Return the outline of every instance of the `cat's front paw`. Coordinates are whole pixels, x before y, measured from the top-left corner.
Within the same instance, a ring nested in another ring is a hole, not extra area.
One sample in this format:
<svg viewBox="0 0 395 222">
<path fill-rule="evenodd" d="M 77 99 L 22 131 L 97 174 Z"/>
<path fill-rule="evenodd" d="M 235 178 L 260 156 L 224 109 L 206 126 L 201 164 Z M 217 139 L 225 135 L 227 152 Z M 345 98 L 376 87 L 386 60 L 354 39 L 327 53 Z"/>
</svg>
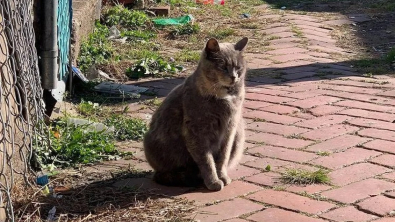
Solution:
<svg viewBox="0 0 395 222">
<path fill-rule="evenodd" d="M 223 181 L 223 182 L 225 186 L 231 183 L 232 180 L 231 179 L 228 175 L 224 174 L 223 173 L 220 177 L 220 180 Z"/>
<path fill-rule="evenodd" d="M 218 191 L 222 190 L 222 189 L 224 186 L 224 184 L 222 180 L 218 180 L 210 183 L 206 183 L 207 188 L 210 190 L 214 191 Z"/>
</svg>

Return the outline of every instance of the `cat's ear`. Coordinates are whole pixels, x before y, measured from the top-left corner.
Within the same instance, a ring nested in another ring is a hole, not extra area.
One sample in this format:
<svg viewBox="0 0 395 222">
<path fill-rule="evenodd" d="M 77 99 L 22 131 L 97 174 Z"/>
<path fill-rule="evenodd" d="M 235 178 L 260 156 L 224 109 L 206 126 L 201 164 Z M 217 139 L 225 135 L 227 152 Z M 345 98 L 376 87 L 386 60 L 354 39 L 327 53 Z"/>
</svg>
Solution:
<svg viewBox="0 0 395 222">
<path fill-rule="evenodd" d="M 212 38 L 208 40 L 206 44 L 205 50 L 207 53 L 211 53 L 220 51 L 219 43 L 218 42 L 215 38 Z"/>
<path fill-rule="evenodd" d="M 246 37 L 245 37 L 239 41 L 235 44 L 235 50 L 241 51 L 245 51 L 244 50 L 248 42 L 248 38 Z"/>
</svg>

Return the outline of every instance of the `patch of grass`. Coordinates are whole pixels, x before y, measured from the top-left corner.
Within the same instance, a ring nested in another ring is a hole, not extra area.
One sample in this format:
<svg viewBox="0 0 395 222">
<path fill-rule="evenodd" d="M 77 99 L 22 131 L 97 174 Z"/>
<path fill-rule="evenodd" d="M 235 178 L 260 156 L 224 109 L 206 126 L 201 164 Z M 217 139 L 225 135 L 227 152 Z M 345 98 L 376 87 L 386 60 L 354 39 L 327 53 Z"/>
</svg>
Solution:
<svg viewBox="0 0 395 222">
<path fill-rule="evenodd" d="M 326 151 L 318 151 L 316 154 L 320 156 L 329 156 L 330 154 L 330 152 Z"/>
<path fill-rule="evenodd" d="M 151 32 L 153 31 L 134 30 L 126 30 L 122 32 L 121 33 L 121 37 L 128 37 L 129 40 L 134 40 L 138 39 L 143 40 L 149 40 L 153 38 L 156 38 L 156 33 Z"/>
<path fill-rule="evenodd" d="M 49 127 L 50 148 L 36 147 L 35 152 L 36 160 L 39 164 L 41 168 L 52 170 L 57 167 L 63 167 L 74 166 L 77 164 L 83 164 L 95 162 L 105 159 L 113 159 L 118 153 L 115 148 L 113 135 L 108 132 L 91 130 L 89 125 L 76 125 L 67 122 L 67 117 L 66 117 L 59 120 L 54 124 Z"/>
<path fill-rule="evenodd" d="M 327 184 L 331 181 L 328 175 L 328 172 L 321 169 L 320 169 L 316 171 L 311 171 L 300 169 L 288 169 L 282 174 L 281 178 L 283 182 L 290 184 Z"/>
<path fill-rule="evenodd" d="M 116 25 L 118 25 L 132 29 L 136 29 L 144 25 L 148 22 L 150 21 L 148 17 L 144 12 L 135 10 L 130 10 L 126 8 L 123 5 L 119 4 L 117 5 L 112 7 L 108 7 L 104 9 L 102 13 L 103 17 L 103 20 L 104 24 L 110 27 Z"/>
<path fill-rule="evenodd" d="M 199 33 L 200 29 L 200 27 L 198 24 L 194 24 L 188 23 L 189 24 L 185 24 L 177 26 L 171 28 L 170 33 L 172 36 L 176 36 L 187 35 L 195 34 Z"/>
<path fill-rule="evenodd" d="M 143 120 L 135 118 L 131 118 L 120 115 L 113 115 L 105 120 L 105 124 L 108 126 L 113 126 L 115 129 L 115 137 L 119 140 L 142 140 L 144 135 L 148 130 L 148 128 L 146 124 Z"/>
<path fill-rule="evenodd" d="M 200 55 L 201 53 L 196 51 L 192 51 L 184 49 L 185 50 L 183 50 L 179 52 L 175 55 L 175 59 L 178 61 L 187 62 L 198 62 L 200 59 Z"/>
<path fill-rule="evenodd" d="M 126 74 L 129 78 L 138 79 L 147 76 L 154 76 L 166 74 L 174 74 L 178 72 L 181 68 L 172 63 L 170 63 L 166 61 L 162 58 L 148 57 L 150 58 L 145 58 L 138 61 L 131 67 L 126 70 Z"/>
<path fill-rule="evenodd" d="M 239 26 L 243 29 L 257 29 L 259 26 L 260 25 L 256 23 L 252 23 L 246 22 L 247 23 L 243 23 Z"/>
<path fill-rule="evenodd" d="M 303 33 L 300 28 L 299 28 L 293 24 L 291 26 L 291 30 L 298 38 L 302 38 L 303 37 Z"/>
<path fill-rule="evenodd" d="M 114 50 L 111 43 L 107 38 L 109 34 L 109 28 L 103 25 L 96 21 L 95 26 L 93 33 L 90 34 L 86 40 L 82 42 L 79 57 L 77 61 L 80 69 L 83 72 L 87 71 L 90 66 L 95 65 L 107 63 L 110 59 L 119 60 L 119 57 L 112 58 L 114 55 Z"/>
<path fill-rule="evenodd" d="M 392 49 L 387 53 L 385 58 L 386 62 L 390 63 L 390 64 L 394 62 L 395 62 L 395 48 Z"/>
<path fill-rule="evenodd" d="M 266 36 L 265 41 L 267 41 L 279 39 L 281 39 L 281 37 L 272 35 L 267 37 Z"/>
<path fill-rule="evenodd" d="M 370 5 L 370 7 L 375 9 L 382 10 L 390 12 L 393 11 L 391 12 L 395 11 L 395 1 L 393 0 L 388 0 L 386 1 L 377 1 L 374 3 Z"/>
<path fill-rule="evenodd" d="M 231 28 L 217 28 L 219 29 L 215 29 L 215 30 L 208 33 L 209 37 L 212 37 L 220 40 L 225 39 L 225 38 L 234 34 L 235 34 L 235 30 Z"/>
<path fill-rule="evenodd" d="M 90 101 L 85 101 L 82 99 L 80 103 L 77 106 L 77 110 L 83 115 L 88 116 L 92 116 L 97 115 L 98 112 L 100 112 L 100 108 L 98 103 L 94 103 Z"/>
<path fill-rule="evenodd" d="M 159 107 L 162 103 L 163 101 L 158 99 L 156 96 L 155 98 L 143 101 L 142 104 L 146 105 L 151 106 Z"/>
</svg>

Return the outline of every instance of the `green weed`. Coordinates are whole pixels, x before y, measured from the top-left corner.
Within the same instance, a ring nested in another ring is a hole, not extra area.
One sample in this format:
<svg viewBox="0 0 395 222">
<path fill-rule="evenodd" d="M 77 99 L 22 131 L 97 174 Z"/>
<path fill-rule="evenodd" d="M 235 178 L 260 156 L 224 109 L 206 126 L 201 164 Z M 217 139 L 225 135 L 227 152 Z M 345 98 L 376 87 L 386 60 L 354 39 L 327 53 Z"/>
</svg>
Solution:
<svg viewBox="0 0 395 222">
<path fill-rule="evenodd" d="M 139 140 L 143 139 L 144 134 L 148 131 L 148 128 L 146 124 L 143 120 L 134 118 L 130 118 L 120 115 L 113 115 L 105 120 L 105 124 L 108 126 L 113 126 L 115 129 L 115 137 L 120 140 Z"/>
<path fill-rule="evenodd" d="M 55 124 L 49 127 L 50 148 L 37 147 L 35 150 L 36 159 L 42 168 L 53 169 L 57 167 L 64 167 L 73 166 L 77 164 L 83 164 L 90 163 L 102 160 L 115 158 L 118 153 L 114 145 L 114 138 L 111 134 L 101 131 L 88 130 L 89 125 L 76 125 L 67 123 L 67 118 L 63 118 L 55 123 Z"/>
<path fill-rule="evenodd" d="M 313 184 L 317 183 L 326 184 L 330 182 L 330 178 L 328 176 L 328 172 L 321 169 L 320 169 L 316 171 L 311 171 L 300 169 L 288 169 L 283 173 L 281 178 L 283 182 L 291 184 Z"/>
<path fill-rule="evenodd" d="M 77 106 L 77 110 L 83 115 L 88 116 L 92 116 L 97 115 L 98 112 L 100 112 L 100 108 L 98 103 L 94 103 L 90 101 L 84 101 L 82 98 L 82 100 Z"/>
<path fill-rule="evenodd" d="M 121 37 L 128 37 L 128 40 L 149 40 L 153 38 L 156 38 L 156 34 L 150 31 L 136 30 L 126 30 L 121 32 Z"/>
<path fill-rule="evenodd" d="M 196 51 L 192 51 L 184 49 L 185 50 L 183 50 L 179 52 L 175 55 L 175 59 L 178 61 L 187 62 L 198 62 L 200 59 L 200 55 L 201 53 Z"/>
<path fill-rule="evenodd" d="M 149 21 L 150 21 L 147 15 L 143 12 L 142 11 L 130 10 L 119 4 L 113 7 L 109 7 L 104 10 L 103 11 L 103 18 L 104 24 L 110 27 L 116 25 L 118 25 L 132 29 L 136 29 L 144 25 Z"/>
<path fill-rule="evenodd" d="M 136 79 L 141 78 L 147 76 L 167 74 L 174 74 L 178 72 L 181 68 L 178 67 L 171 63 L 166 62 L 165 60 L 161 58 L 149 57 L 150 58 L 145 58 L 138 61 L 131 67 L 126 70 L 126 75 L 130 78 Z"/>
<path fill-rule="evenodd" d="M 232 35 L 235 34 L 235 30 L 230 28 L 224 28 L 220 29 L 220 28 L 208 33 L 209 36 L 220 40 Z"/>
<path fill-rule="evenodd" d="M 179 25 L 172 28 L 170 32 L 171 35 L 174 36 L 189 35 L 199 33 L 200 29 L 200 26 L 197 24 L 192 24 L 188 23 L 188 24 Z"/>
<path fill-rule="evenodd" d="M 84 73 L 90 66 L 99 64 L 103 64 L 107 62 L 114 56 L 114 50 L 110 42 L 107 38 L 109 34 L 109 28 L 103 25 L 96 21 L 95 26 L 93 33 L 90 34 L 86 40 L 82 42 L 79 57 L 77 61 L 80 69 Z M 119 57 L 115 57 L 115 60 L 119 60 Z"/>
</svg>

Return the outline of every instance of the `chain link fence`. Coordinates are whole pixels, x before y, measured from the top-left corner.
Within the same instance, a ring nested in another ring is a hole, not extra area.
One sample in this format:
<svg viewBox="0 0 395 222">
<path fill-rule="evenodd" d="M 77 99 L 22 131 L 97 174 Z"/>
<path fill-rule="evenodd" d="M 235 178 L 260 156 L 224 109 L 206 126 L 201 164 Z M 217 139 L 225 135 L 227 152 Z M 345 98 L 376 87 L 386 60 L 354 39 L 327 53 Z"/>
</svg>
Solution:
<svg viewBox="0 0 395 222">
<path fill-rule="evenodd" d="M 38 66 L 38 60 L 35 45 L 35 36 L 33 26 L 33 2 L 30 0 L 23 1 L 17 0 L 0 0 L 0 199 L 0 221 L 14 221 L 13 196 L 14 185 L 17 180 L 25 180 L 27 185 L 31 179 L 32 172 L 30 168 L 30 160 L 33 154 L 33 144 L 38 141 L 42 142 L 45 141 L 44 106 L 42 100 L 42 91 Z"/>
</svg>

